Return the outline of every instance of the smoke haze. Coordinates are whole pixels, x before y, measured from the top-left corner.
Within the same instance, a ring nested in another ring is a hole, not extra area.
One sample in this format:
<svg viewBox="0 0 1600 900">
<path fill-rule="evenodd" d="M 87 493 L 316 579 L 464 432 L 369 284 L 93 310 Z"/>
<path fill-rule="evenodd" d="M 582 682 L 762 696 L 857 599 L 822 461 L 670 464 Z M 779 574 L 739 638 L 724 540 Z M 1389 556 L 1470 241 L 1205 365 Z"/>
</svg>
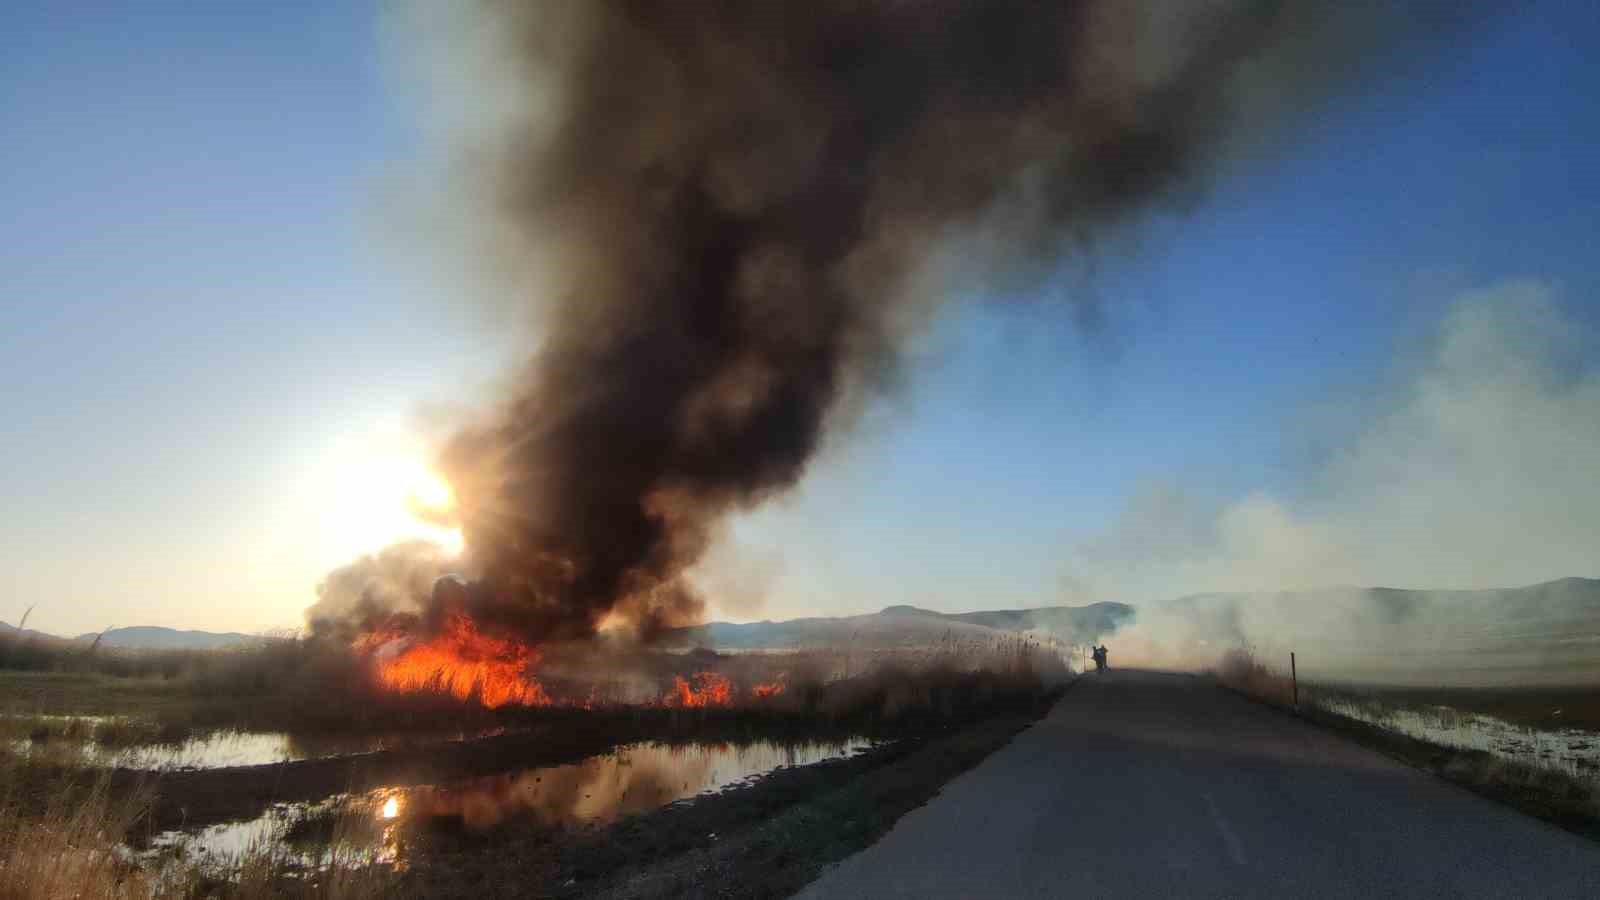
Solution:
<svg viewBox="0 0 1600 900">
<path fill-rule="evenodd" d="M 1115 527 L 1071 549 L 1073 588 L 1095 597 L 1125 600 L 1140 606 L 1140 625 L 1116 636 L 1127 653 L 1144 661 L 1169 665 L 1205 665 L 1223 645 L 1245 642 L 1274 649 L 1319 642 L 1324 667 L 1371 670 L 1378 657 L 1398 651 L 1467 654 L 1494 630 L 1526 639 L 1524 654 L 1540 653 L 1540 640 L 1600 641 L 1600 590 L 1578 578 L 1536 614 L 1505 597 L 1454 595 L 1448 591 L 1524 586 L 1569 576 L 1599 576 L 1594 549 L 1600 545 L 1600 481 L 1594 473 L 1595 448 L 1600 446 L 1600 374 L 1579 357 L 1595 336 L 1567 312 L 1549 285 L 1523 280 L 1460 295 L 1385 407 L 1350 434 L 1292 501 L 1261 491 L 1224 504 L 1206 503 L 1205 493 L 1177 483 L 1151 485 L 1130 503 Z M 1428 589 L 1433 593 L 1405 598 L 1338 585 Z"/>
<path fill-rule="evenodd" d="M 725 517 L 790 489 L 804 474 L 826 433 L 897 378 L 900 347 L 950 289 L 928 273 L 939 256 L 959 246 L 964 279 L 993 286 L 1033 282 L 1111 229 L 1167 204 L 1194 200 L 1221 161 L 1240 157 L 1410 38 L 1440 30 L 1443 19 L 1371 5 L 1216 0 L 1208 3 L 954 1 L 925 3 L 683 4 L 555 2 L 420 5 L 408 18 L 417 65 L 432 89 L 450 199 L 440 241 L 458 241 L 476 295 L 532 318 L 537 343 L 505 400 L 446 443 L 440 465 L 454 487 L 474 578 L 475 615 L 537 637 L 581 636 L 618 615 L 645 633 L 698 616 L 702 602 L 686 572 L 704 556 Z"/>
<path fill-rule="evenodd" d="M 425 612 L 424 603 L 431 595 L 434 581 L 451 570 L 456 563 L 440 547 L 428 541 L 407 541 L 392 545 L 376 553 L 363 556 L 329 573 L 317 587 L 318 601 L 306 611 L 307 623 L 315 633 L 367 627 L 391 613 L 420 614 Z"/>
</svg>

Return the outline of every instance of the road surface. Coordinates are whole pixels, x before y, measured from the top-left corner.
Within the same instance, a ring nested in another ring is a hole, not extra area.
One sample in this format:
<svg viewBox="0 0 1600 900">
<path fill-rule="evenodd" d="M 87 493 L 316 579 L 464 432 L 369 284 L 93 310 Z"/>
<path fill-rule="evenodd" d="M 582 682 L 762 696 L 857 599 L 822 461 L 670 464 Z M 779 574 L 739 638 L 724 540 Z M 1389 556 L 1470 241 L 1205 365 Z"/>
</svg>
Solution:
<svg viewBox="0 0 1600 900">
<path fill-rule="evenodd" d="M 953 781 L 929 804 L 904 816 L 877 844 L 832 868 L 802 893 L 801 897 L 1272 897 L 1600 897 L 1600 846 L 1518 813 L 1191 676 L 1128 671 L 1084 677 L 1045 718 L 975 768 Z"/>
</svg>

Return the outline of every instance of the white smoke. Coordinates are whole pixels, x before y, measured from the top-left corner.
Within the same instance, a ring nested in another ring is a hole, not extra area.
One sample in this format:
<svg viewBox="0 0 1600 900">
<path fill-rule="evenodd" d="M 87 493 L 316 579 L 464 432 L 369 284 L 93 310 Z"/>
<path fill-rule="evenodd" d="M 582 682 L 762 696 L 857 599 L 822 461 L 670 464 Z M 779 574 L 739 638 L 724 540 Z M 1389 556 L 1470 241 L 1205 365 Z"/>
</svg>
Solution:
<svg viewBox="0 0 1600 900">
<path fill-rule="evenodd" d="M 1378 586 L 1437 590 L 1510 587 L 1570 576 L 1594 576 L 1600 566 L 1600 373 L 1580 359 L 1588 334 L 1545 283 L 1519 280 L 1464 294 L 1453 303 L 1407 379 L 1376 414 L 1359 426 L 1291 500 L 1262 491 L 1217 504 L 1178 483 L 1151 484 L 1133 498 L 1114 527 L 1073 547 L 1069 575 L 1078 590 L 1145 606 L 1140 626 L 1118 637 L 1126 650 L 1154 662 L 1175 663 L 1201 640 L 1214 641 L 1226 635 L 1271 645 L 1288 632 L 1337 632 L 1351 644 L 1375 639 L 1370 595 L 1329 586 Z M 1179 608 L 1173 599 L 1204 592 L 1280 592 L 1317 589 L 1299 602 L 1194 601 Z"/>
</svg>

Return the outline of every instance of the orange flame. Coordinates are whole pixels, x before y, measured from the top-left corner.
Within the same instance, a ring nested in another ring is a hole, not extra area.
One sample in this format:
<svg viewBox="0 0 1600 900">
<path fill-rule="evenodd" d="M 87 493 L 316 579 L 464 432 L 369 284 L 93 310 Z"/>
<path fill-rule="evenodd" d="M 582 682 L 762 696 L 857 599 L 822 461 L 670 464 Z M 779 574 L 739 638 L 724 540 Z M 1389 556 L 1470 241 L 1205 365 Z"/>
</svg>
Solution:
<svg viewBox="0 0 1600 900">
<path fill-rule="evenodd" d="M 378 678 L 386 687 L 402 692 L 445 691 L 462 700 L 475 697 L 485 706 L 493 708 L 515 703 L 530 706 L 547 705 L 552 702 L 540 683 L 525 673 L 539 662 L 538 651 L 518 641 L 485 635 L 468 616 L 456 611 L 450 614 L 441 633 L 430 640 L 411 645 L 390 659 L 379 663 Z"/>
<path fill-rule="evenodd" d="M 663 699 L 663 703 L 670 707 L 695 708 L 730 705 L 732 697 L 732 685 L 729 679 L 715 672 L 703 671 L 693 675 L 691 680 L 686 680 L 680 676 L 674 676 L 674 686 Z"/>
<path fill-rule="evenodd" d="M 782 681 L 775 681 L 775 682 L 755 684 L 752 688 L 752 692 L 756 698 L 763 699 L 777 696 L 784 693 L 786 686 Z"/>
</svg>

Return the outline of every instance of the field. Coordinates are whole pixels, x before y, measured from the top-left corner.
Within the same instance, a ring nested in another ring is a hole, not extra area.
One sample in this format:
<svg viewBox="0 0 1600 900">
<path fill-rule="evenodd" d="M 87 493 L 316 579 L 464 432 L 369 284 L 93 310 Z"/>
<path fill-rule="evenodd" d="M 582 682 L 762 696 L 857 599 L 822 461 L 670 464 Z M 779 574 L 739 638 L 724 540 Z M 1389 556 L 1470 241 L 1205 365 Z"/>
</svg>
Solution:
<svg viewBox="0 0 1600 900">
<path fill-rule="evenodd" d="M 1020 636 L 987 641 L 951 640 L 930 647 L 731 655 L 637 650 L 562 667 L 560 653 L 552 655 L 551 689 L 582 701 L 486 706 L 482 693 L 440 680 L 399 691 L 373 677 L 369 661 L 343 647 L 312 640 L 274 640 L 236 650 L 155 654 L 61 645 L 26 638 L 0 642 L 0 801 L 0 897 L 381 896 L 397 891 L 442 896 L 521 888 L 545 894 L 678 895 L 709 877 L 748 895 L 791 892 L 825 863 L 857 849 L 1039 715 L 1072 677 L 1057 650 Z M 601 672 L 587 688 L 571 680 L 584 671 Z"/>
<path fill-rule="evenodd" d="M 1247 647 L 1227 652 L 1213 673 L 1219 681 L 1254 698 L 1285 709 L 1354 738 L 1392 756 L 1569 829 L 1600 839 L 1600 692 L 1591 687 L 1418 688 L 1299 682 L 1297 706 L 1291 676 L 1260 661 Z"/>
</svg>

